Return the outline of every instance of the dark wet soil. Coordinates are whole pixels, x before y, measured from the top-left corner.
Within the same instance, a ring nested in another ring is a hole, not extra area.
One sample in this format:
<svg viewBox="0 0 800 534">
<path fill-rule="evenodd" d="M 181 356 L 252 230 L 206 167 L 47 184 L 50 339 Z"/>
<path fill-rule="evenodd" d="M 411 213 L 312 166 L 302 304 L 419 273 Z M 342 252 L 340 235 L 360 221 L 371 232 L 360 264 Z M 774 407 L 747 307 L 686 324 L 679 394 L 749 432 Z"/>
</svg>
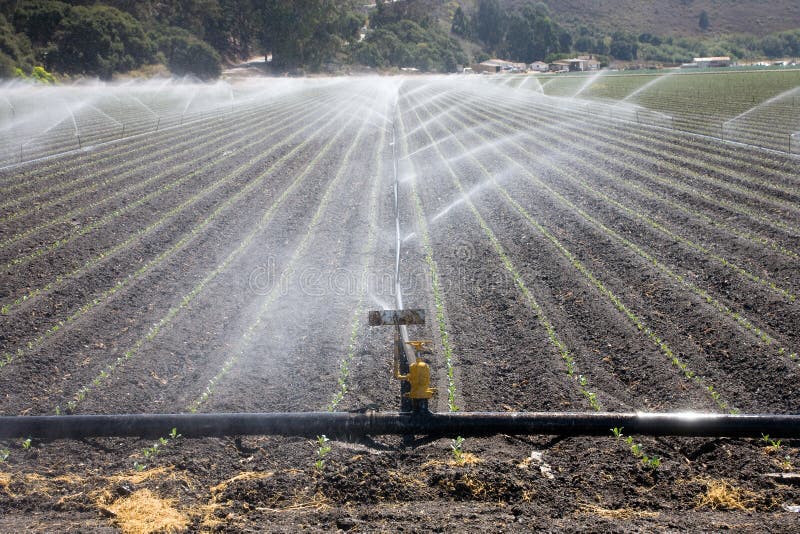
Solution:
<svg viewBox="0 0 800 534">
<path fill-rule="evenodd" d="M 512 88 L 486 95 L 476 87 L 417 81 L 401 85 L 396 120 L 405 305 L 428 309 L 429 324 L 412 330 L 413 337 L 433 340 L 436 350 L 431 359 L 435 411 L 723 411 L 796 413 L 800 395 L 797 351 L 800 314 L 797 302 L 775 288 L 798 294 L 797 226 L 799 175 L 788 158 L 753 150 L 736 151 L 735 164 L 708 172 L 713 181 L 697 180 L 698 163 L 683 168 L 672 158 L 731 152 L 706 141 L 665 133 L 650 147 L 645 139 L 658 133 L 638 125 L 599 122 L 568 110 L 524 108 Z M 383 87 L 353 84 L 282 98 L 264 108 L 262 124 L 245 114 L 212 119 L 228 137 L 241 126 L 242 148 L 204 159 L 205 149 L 143 158 L 123 180 L 65 196 L 96 180 L 109 180 L 133 147 L 163 150 L 164 136 L 141 140 L 19 167 L 18 178 L 39 185 L 6 190 L 10 209 L 31 211 L 0 227 L 4 240 L 83 206 L 92 206 L 71 224 L 48 225 L 0 251 L 5 262 L 29 255 L 180 177 L 167 172 L 176 162 L 201 171 L 179 188 L 165 190 L 86 233 L 1 273 L 0 351 L 11 361 L 0 368 L 0 411 L 3 415 L 249 411 L 397 410 L 398 385 L 391 375 L 391 330 L 367 327 L 365 311 L 393 304 L 394 212 L 391 131 L 377 126 L 394 113 Z M 456 453 L 453 440 L 379 436 L 354 442 L 260 436 L 192 439 L 165 436 L 154 450 L 154 440 L 111 438 L 45 442 L 23 436 L 0 445 L 0 532 L 136 531 L 118 506 L 148 490 L 176 513 L 189 531 L 508 531 L 797 531 L 799 440 L 666 438 L 614 436 L 601 437 L 505 436 L 466 439 Z M 168 173 L 142 190 L 105 203 L 118 187 L 131 187 L 161 172 Z M 196 124 L 196 146 L 215 147 L 216 129 Z M 116 250 L 118 245 L 162 218 L 163 224 Z M 446 342 L 452 349 L 452 377 L 443 356 Z M 699 379 L 689 377 L 668 355 L 678 357 Z M 0 172 L 3 187 L 13 183 L 14 170 Z M 197 203 L 179 209 L 183 201 L 208 189 Z M 742 316 L 772 341 L 743 326 Z M 689 207 L 679 214 L 663 198 Z"/>
</svg>

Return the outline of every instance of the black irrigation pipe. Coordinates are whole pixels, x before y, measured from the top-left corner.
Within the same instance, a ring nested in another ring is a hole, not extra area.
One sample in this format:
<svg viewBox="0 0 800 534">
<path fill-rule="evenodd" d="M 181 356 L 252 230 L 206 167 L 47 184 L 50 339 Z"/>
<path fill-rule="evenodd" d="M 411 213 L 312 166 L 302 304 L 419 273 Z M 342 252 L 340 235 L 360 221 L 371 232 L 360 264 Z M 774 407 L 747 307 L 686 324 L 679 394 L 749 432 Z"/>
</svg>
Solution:
<svg viewBox="0 0 800 534">
<path fill-rule="evenodd" d="M 800 438 L 800 415 L 744 414 L 634 413 L 505 412 L 439 413 L 399 413 L 295 412 L 288 413 L 128 414 L 106 415 L 32 416 L 0 416 L 0 439 L 17 439 L 29 437 L 46 440 L 97 437 L 154 437 L 168 435 L 173 427 L 185 437 L 256 435 L 272 435 L 312 437 L 323 435 L 334 438 L 354 438 L 373 435 L 482 436 L 500 434 L 519 435 L 610 436 L 613 428 L 622 428 L 625 435 L 721 437 L 759 437 L 766 435 L 783 438 Z"/>
</svg>

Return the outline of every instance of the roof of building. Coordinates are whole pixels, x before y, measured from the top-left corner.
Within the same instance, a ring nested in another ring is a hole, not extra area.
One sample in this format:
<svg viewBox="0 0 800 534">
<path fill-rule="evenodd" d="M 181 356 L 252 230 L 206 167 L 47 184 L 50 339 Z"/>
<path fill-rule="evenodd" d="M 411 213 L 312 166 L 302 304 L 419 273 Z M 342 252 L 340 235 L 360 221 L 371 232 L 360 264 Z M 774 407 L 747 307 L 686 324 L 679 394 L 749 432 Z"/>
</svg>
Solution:
<svg viewBox="0 0 800 534">
<path fill-rule="evenodd" d="M 498 59 L 491 59 L 481 62 L 480 65 L 491 67 L 513 67 L 524 68 L 526 63 L 517 63 L 505 60 Z"/>
<path fill-rule="evenodd" d="M 693 59 L 696 63 L 700 62 L 719 61 L 730 61 L 731 59 L 730 57 L 726 56 L 720 56 L 716 57 L 697 57 Z"/>
</svg>

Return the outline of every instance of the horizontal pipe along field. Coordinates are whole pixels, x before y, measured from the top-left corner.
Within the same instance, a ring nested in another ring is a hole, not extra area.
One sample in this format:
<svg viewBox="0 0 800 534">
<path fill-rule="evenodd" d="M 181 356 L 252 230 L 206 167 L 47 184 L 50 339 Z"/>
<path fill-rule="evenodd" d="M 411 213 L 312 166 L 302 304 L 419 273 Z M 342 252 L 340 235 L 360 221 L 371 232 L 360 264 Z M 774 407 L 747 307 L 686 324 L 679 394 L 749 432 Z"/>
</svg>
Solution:
<svg viewBox="0 0 800 534">
<path fill-rule="evenodd" d="M 69 509 L 82 518 L 123 498 L 112 490 L 108 505 L 86 500 L 106 488 L 84 470 L 160 475 L 159 465 L 198 491 L 177 498 L 181 506 L 265 515 L 281 524 L 277 510 L 297 519 L 350 503 L 402 503 L 397 494 L 430 502 L 432 518 L 453 503 L 506 503 L 524 517 L 569 515 L 564 527 L 606 529 L 627 509 L 637 528 L 723 524 L 704 500 L 717 483 L 739 497 L 730 524 L 747 524 L 747 512 L 769 513 L 779 527 L 791 523 L 790 507 L 800 504 L 793 474 L 800 463 L 800 147 L 799 70 L 771 72 L 425 76 L 259 79 L 208 84 L 170 81 L 47 87 L 0 85 L 0 492 L 0 503 L 21 526 L 22 494 L 63 520 L 54 488 L 23 488 L 42 472 L 81 504 Z M 250 485 L 271 477 L 290 492 L 264 501 Z M 211 520 L 198 513 L 188 520 L 196 531 Z"/>
</svg>

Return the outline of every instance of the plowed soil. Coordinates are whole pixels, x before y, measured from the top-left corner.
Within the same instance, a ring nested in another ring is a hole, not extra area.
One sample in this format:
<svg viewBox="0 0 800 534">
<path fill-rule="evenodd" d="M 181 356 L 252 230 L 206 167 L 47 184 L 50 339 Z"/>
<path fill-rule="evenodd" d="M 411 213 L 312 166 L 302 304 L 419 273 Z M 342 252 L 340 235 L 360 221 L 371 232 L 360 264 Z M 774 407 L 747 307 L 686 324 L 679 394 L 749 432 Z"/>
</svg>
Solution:
<svg viewBox="0 0 800 534">
<path fill-rule="evenodd" d="M 570 107 L 570 102 L 476 79 L 345 80 L 299 89 L 219 116 L 133 139 L 0 169 L 0 412 L 4 415 L 124 413 L 336 411 L 397 410 L 400 390 L 391 373 L 391 330 L 367 327 L 366 311 L 393 306 L 395 160 L 398 168 L 402 281 L 406 307 L 428 309 L 428 323 L 411 334 L 433 342 L 434 411 L 671 411 L 797 413 L 800 402 L 800 303 L 800 175 L 796 158 L 634 123 L 609 121 Z M 795 532 L 800 504 L 800 442 L 767 435 L 762 439 L 708 439 L 620 437 L 505 436 L 466 439 L 456 455 L 453 440 L 380 436 L 355 442 L 269 437 L 183 438 L 178 430 L 160 441 L 110 438 L 47 442 L 24 436 L 0 446 L 0 532 L 311 531 L 717 531 L 729 529 Z"/>
</svg>

